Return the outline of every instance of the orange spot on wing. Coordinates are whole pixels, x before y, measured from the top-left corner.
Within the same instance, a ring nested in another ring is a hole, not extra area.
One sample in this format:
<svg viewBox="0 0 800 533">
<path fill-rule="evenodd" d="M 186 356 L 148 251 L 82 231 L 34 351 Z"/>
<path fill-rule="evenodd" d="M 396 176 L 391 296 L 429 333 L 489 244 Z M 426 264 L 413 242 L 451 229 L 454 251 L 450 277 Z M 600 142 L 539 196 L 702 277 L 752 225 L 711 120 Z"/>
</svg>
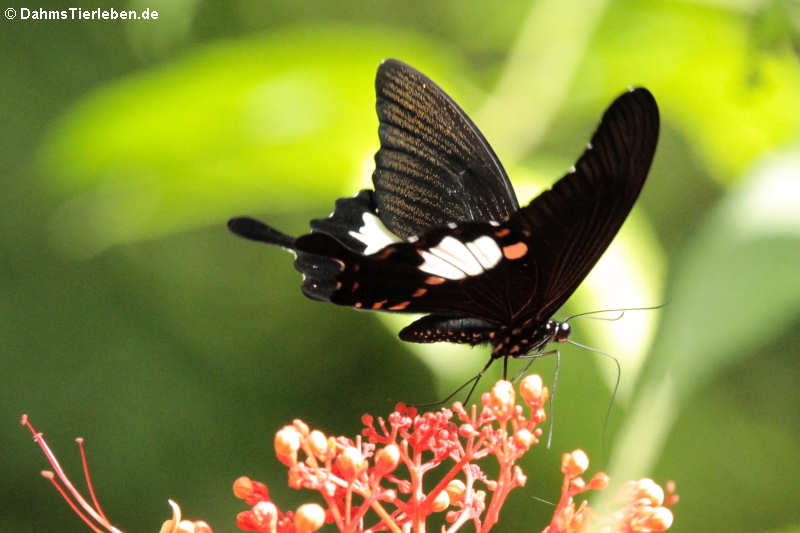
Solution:
<svg viewBox="0 0 800 533">
<path fill-rule="evenodd" d="M 360 308 L 362 307 L 362 303 L 360 302 L 355 302 L 354 305 L 355 308 Z"/>
<path fill-rule="evenodd" d="M 422 296 L 428 292 L 428 289 L 424 288 L 418 288 L 412 295 L 412 297 L 416 298 Z"/>
<path fill-rule="evenodd" d="M 506 259 L 513 260 L 518 259 L 527 254 L 528 248 L 525 243 L 520 241 L 514 244 L 507 246 L 503 247 L 503 254 Z"/>
<path fill-rule="evenodd" d="M 509 234 L 510 233 L 510 229 L 508 228 L 504 228 L 500 230 L 499 229 L 496 233 L 495 231 L 495 236 L 499 237 L 503 237 Z"/>
<path fill-rule="evenodd" d="M 389 301 L 386 299 L 374 303 L 372 306 L 372 309 L 376 309 L 374 310 L 380 309 Z"/>
<path fill-rule="evenodd" d="M 410 303 L 410 301 L 405 301 L 388 308 L 390 310 L 402 310 L 406 308 Z"/>
<path fill-rule="evenodd" d="M 429 285 L 438 285 L 442 284 L 446 281 L 444 278 L 437 276 L 428 276 L 430 277 L 426 278 L 425 283 Z"/>
</svg>

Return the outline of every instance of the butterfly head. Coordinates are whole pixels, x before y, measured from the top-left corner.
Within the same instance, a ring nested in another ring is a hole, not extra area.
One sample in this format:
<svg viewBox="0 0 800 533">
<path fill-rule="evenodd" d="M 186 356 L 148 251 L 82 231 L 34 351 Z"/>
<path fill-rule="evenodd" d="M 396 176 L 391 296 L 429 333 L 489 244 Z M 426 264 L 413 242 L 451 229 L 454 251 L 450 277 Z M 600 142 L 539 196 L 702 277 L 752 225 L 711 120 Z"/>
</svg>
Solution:
<svg viewBox="0 0 800 533">
<path fill-rule="evenodd" d="M 547 327 L 550 331 L 552 335 L 550 342 L 566 342 L 571 332 L 571 328 L 568 322 L 559 322 L 550 320 L 552 321 L 548 321 Z"/>
</svg>

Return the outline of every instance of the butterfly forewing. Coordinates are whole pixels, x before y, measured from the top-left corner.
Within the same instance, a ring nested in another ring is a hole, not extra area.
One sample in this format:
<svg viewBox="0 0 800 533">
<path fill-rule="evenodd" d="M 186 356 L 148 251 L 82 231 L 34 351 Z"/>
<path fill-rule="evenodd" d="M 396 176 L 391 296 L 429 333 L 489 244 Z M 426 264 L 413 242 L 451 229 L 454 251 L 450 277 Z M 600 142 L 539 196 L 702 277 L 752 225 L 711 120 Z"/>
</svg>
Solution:
<svg viewBox="0 0 800 533">
<path fill-rule="evenodd" d="M 624 93 L 609 107 L 586 149 L 572 170 L 512 217 L 511 225 L 527 236 L 532 264 L 541 282 L 526 311 L 541 319 L 547 319 L 563 304 L 589 272 L 613 239 L 629 213 L 640 192 L 653 159 L 659 131 L 659 116 L 656 102 L 648 90 L 640 88 Z"/>
<path fill-rule="evenodd" d="M 385 225 L 393 232 L 403 238 L 424 233 L 427 229 L 459 221 L 503 221 L 519 208 L 515 195 L 505 171 L 482 134 L 455 102 L 431 80 L 408 65 L 395 60 L 387 60 L 380 65 L 376 78 L 377 111 L 380 122 L 379 133 L 381 147 L 375 156 L 376 168 L 373 177 L 378 214 Z"/>
</svg>

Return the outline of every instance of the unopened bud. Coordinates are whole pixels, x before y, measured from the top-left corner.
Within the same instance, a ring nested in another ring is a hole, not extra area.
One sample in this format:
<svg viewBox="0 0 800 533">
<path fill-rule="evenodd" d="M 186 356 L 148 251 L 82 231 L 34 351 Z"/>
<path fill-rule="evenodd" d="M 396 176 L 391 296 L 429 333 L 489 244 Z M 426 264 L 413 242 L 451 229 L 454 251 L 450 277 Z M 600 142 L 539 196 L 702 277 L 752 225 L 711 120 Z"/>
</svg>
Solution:
<svg viewBox="0 0 800 533">
<path fill-rule="evenodd" d="M 462 481 L 457 479 L 453 479 L 447 484 L 446 490 L 452 502 L 457 502 L 462 500 L 464 496 L 466 489 L 465 485 Z"/>
<path fill-rule="evenodd" d="M 658 507 L 664 502 L 664 491 L 660 486 L 651 479 L 647 478 L 644 478 L 638 481 L 636 499 L 640 499 L 644 498 L 648 500 L 653 507 Z"/>
<path fill-rule="evenodd" d="M 591 489 L 596 490 L 603 490 L 607 488 L 610 480 L 608 475 L 602 472 L 598 472 L 591 479 L 589 483 Z"/>
<path fill-rule="evenodd" d="M 589 461 L 588 456 L 581 449 L 577 449 L 570 453 L 566 453 L 562 455 L 562 465 L 561 469 L 567 478 L 574 478 L 584 473 L 588 469 Z"/>
<path fill-rule="evenodd" d="M 272 502 L 262 501 L 252 507 L 252 511 L 253 515 L 260 527 L 267 529 L 273 529 L 277 523 L 278 514 L 277 507 Z"/>
<path fill-rule="evenodd" d="M 542 398 L 544 390 L 543 382 L 540 376 L 535 374 L 532 374 L 525 377 L 520 383 L 520 394 L 527 405 L 531 407 L 538 407 L 544 403 L 545 399 Z"/>
<path fill-rule="evenodd" d="M 514 388 L 511 382 L 504 380 L 499 380 L 492 388 L 489 399 L 489 404 L 497 417 L 505 417 L 510 415 L 513 411 L 515 399 L 515 393 Z"/>
<path fill-rule="evenodd" d="M 375 459 L 375 465 L 378 472 L 382 475 L 393 471 L 399 463 L 400 457 L 400 452 L 399 448 L 396 444 L 392 443 L 379 450 L 376 454 Z"/>
<path fill-rule="evenodd" d="M 336 459 L 336 463 L 342 475 L 346 480 L 350 481 L 358 477 L 365 467 L 364 460 L 360 451 L 356 448 L 352 446 L 347 446 Z"/>
<path fill-rule="evenodd" d="M 463 438 L 469 438 L 477 435 L 477 432 L 471 424 L 465 423 L 460 426 L 458 430 L 459 436 Z"/>
<path fill-rule="evenodd" d="M 320 430 L 313 430 L 308 437 L 308 444 L 310 449 L 315 456 L 320 459 L 324 459 L 325 457 L 328 445 L 326 436 Z"/>
<path fill-rule="evenodd" d="M 245 476 L 241 476 L 235 480 L 233 487 L 233 491 L 235 496 L 240 499 L 245 499 L 249 497 L 253 492 L 253 484 L 251 479 Z"/>
<path fill-rule="evenodd" d="M 317 530 L 324 524 L 325 518 L 325 511 L 321 506 L 315 503 L 308 503 L 300 506 L 297 510 L 294 519 L 294 525 L 297 533 L 311 533 Z"/>
<path fill-rule="evenodd" d="M 297 451 L 300 447 L 301 443 L 301 434 L 294 426 L 285 426 L 277 432 L 274 443 L 277 457 L 283 463 L 289 467 L 297 463 Z"/>
<path fill-rule="evenodd" d="M 522 428 L 514 434 L 514 439 L 517 444 L 521 447 L 527 450 L 530 447 L 537 442 L 537 440 L 533 433 L 527 429 Z"/>
<path fill-rule="evenodd" d="M 657 507 L 644 516 L 637 517 L 633 519 L 631 524 L 635 531 L 642 531 L 661 532 L 671 527 L 673 520 L 673 516 L 670 510 L 664 507 Z"/>
<path fill-rule="evenodd" d="M 299 419 L 295 419 L 292 424 L 300 433 L 300 434 L 304 436 L 309 434 L 310 429 L 306 423 Z"/>
<path fill-rule="evenodd" d="M 433 512 L 439 512 L 443 511 L 449 507 L 450 503 L 450 498 L 447 491 L 443 490 L 438 493 L 436 497 L 432 503 L 431 508 Z"/>
</svg>

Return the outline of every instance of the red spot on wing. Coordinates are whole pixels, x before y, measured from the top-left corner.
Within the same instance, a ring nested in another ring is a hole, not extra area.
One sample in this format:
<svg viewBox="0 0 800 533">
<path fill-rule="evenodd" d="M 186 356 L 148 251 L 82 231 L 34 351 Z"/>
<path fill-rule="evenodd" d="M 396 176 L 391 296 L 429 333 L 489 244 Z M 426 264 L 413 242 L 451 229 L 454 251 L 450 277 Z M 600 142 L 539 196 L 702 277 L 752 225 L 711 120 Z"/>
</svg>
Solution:
<svg viewBox="0 0 800 533">
<path fill-rule="evenodd" d="M 392 306 L 387 309 L 391 310 L 402 310 L 406 308 L 410 303 L 410 301 L 405 301 L 398 304 Z"/>
<path fill-rule="evenodd" d="M 412 295 L 412 297 L 416 298 L 422 296 L 428 292 L 428 288 L 418 288 Z"/>
<path fill-rule="evenodd" d="M 439 285 L 445 283 L 446 280 L 444 278 L 437 276 L 428 276 L 430 277 L 426 278 L 425 283 L 429 285 Z"/>
<path fill-rule="evenodd" d="M 386 299 L 374 303 L 372 306 L 372 309 L 376 310 L 379 309 L 380 309 L 389 301 Z"/>
<path fill-rule="evenodd" d="M 500 230 L 499 229 L 496 233 L 495 231 L 495 236 L 499 237 L 503 237 L 509 234 L 510 233 L 510 229 L 508 228 L 504 228 Z"/>
</svg>

